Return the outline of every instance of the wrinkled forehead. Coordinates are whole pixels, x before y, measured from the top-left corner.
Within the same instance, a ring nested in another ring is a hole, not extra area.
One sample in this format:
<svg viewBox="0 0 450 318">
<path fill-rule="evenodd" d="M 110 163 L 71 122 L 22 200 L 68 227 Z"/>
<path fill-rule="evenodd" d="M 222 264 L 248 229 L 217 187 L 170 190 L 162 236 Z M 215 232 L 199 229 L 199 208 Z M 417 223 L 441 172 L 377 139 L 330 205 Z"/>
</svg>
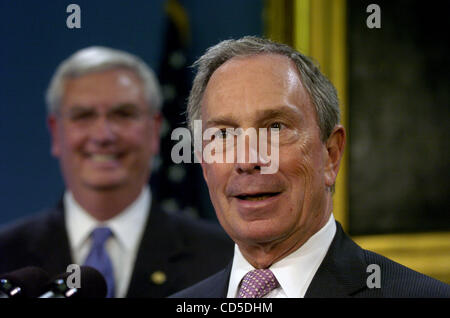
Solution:
<svg viewBox="0 0 450 318">
<path fill-rule="evenodd" d="M 248 79 L 261 79 L 257 76 L 262 75 L 270 77 L 270 81 L 282 81 L 277 84 L 288 84 L 293 81 L 299 81 L 301 85 L 300 75 L 294 62 L 286 56 L 280 54 L 270 53 L 264 53 L 260 54 L 237 56 L 228 60 L 221 65 L 214 71 L 209 80 L 207 86 L 209 86 L 215 77 L 223 76 L 225 73 L 232 76 L 248 76 Z"/>
<path fill-rule="evenodd" d="M 300 79 L 299 73 L 294 62 L 285 56 L 276 54 L 262 54 L 232 58 L 219 67 L 212 75 L 205 90 L 202 101 L 202 119 L 207 120 L 213 117 L 239 116 L 244 117 L 251 117 L 258 113 L 269 113 L 274 110 L 285 109 L 295 109 L 300 112 L 311 112 L 310 98 Z"/>
</svg>

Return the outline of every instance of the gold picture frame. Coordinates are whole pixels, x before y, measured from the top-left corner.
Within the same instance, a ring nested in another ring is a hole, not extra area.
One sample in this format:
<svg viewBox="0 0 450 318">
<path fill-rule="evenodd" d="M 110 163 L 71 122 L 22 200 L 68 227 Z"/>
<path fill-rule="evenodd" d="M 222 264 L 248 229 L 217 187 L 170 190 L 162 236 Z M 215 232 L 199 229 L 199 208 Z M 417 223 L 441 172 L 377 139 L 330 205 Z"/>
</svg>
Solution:
<svg viewBox="0 0 450 318">
<path fill-rule="evenodd" d="M 341 122 L 346 128 L 348 121 L 348 101 L 347 88 L 348 82 L 347 37 L 347 5 L 346 0 L 266 0 L 264 11 L 265 27 L 266 36 L 271 39 L 291 45 L 303 53 L 315 59 L 323 72 L 327 75 L 337 89 L 341 105 Z M 450 232 L 425 232 L 421 233 L 392 234 L 357 236 L 352 237 L 361 247 L 376 252 L 412 269 L 450 284 Z M 348 205 L 348 156 L 344 153 L 338 178 L 336 184 L 336 190 L 333 201 L 334 206 L 333 211 L 335 217 L 347 231 L 348 229 L 349 210 Z"/>
</svg>

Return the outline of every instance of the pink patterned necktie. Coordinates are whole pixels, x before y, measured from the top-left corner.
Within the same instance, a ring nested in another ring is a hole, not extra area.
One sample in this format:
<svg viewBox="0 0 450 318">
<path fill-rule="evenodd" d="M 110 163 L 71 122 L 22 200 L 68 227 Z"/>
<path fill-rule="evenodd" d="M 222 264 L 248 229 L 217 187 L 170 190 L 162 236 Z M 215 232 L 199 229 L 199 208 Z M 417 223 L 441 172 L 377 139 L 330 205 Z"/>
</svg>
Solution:
<svg viewBox="0 0 450 318">
<path fill-rule="evenodd" d="M 270 269 L 256 269 L 247 273 L 242 280 L 239 291 L 238 298 L 261 298 L 267 294 L 271 291 L 279 286 L 279 283 Z"/>
</svg>

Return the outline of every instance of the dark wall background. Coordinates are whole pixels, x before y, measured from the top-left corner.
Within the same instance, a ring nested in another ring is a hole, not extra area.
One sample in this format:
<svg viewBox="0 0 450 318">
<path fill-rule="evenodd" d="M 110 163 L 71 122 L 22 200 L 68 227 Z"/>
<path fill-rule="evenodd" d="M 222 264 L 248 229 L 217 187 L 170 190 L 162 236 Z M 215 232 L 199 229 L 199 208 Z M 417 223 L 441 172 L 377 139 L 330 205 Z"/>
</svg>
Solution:
<svg viewBox="0 0 450 318">
<path fill-rule="evenodd" d="M 450 49 L 448 37 L 450 26 L 445 3 L 437 1 L 364 1 L 349 1 L 349 25 L 350 148 L 350 176 L 350 233 L 355 234 L 367 234 L 450 230 L 449 162 L 450 74 Z M 381 29 L 366 28 L 366 7 L 371 3 L 377 3 L 381 8 Z"/>
<path fill-rule="evenodd" d="M 101 1 L 16 1 L 0 0 L 0 7 L 0 147 L 1 151 L 0 168 L 0 225 L 53 205 L 62 195 L 64 188 L 57 161 L 51 157 L 49 138 L 45 120 L 46 116 L 44 94 L 52 73 L 60 62 L 78 49 L 92 45 L 103 45 L 125 50 L 140 56 L 160 75 L 169 41 L 173 40 L 164 8 L 165 0 Z M 183 48 L 186 65 L 190 64 L 208 47 L 224 39 L 250 34 L 261 35 L 263 0 L 218 0 L 212 1 L 186 0 L 181 2 L 189 18 L 191 40 Z M 186 195 L 196 196 L 186 203 L 177 203 L 169 197 L 182 195 L 173 188 L 171 193 L 163 192 L 165 203 L 170 209 L 187 208 L 191 213 L 207 217 L 212 215 L 202 179 L 194 178 Z M 81 8 L 81 29 L 67 29 L 66 24 L 66 6 L 76 2 Z M 174 169 L 162 158 L 160 165 L 166 169 L 163 174 L 170 174 L 171 182 L 181 184 L 187 176 L 196 175 L 195 169 L 187 174 L 182 169 Z M 195 208 L 187 205 L 201 198 L 203 204 Z M 171 122 L 182 124 L 177 118 Z M 177 116 L 176 111 L 166 112 Z M 186 77 L 193 77 L 190 70 Z M 155 177 L 155 183 L 161 179 Z"/>
</svg>

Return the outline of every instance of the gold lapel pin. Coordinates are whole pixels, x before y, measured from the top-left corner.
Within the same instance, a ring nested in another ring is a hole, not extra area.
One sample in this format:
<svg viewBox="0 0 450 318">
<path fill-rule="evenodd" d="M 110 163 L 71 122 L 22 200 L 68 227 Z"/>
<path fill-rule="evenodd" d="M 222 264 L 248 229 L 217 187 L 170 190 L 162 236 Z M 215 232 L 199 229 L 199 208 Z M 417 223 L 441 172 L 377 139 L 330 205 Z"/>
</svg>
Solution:
<svg viewBox="0 0 450 318">
<path fill-rule="evenodd" d="M 167 280 L 167 276 L 166 275 L 163 271 L 157 270 L 151 274 L 150 279 L 154 284 L 159 285 L 163 284 Z"/>
</svg>

